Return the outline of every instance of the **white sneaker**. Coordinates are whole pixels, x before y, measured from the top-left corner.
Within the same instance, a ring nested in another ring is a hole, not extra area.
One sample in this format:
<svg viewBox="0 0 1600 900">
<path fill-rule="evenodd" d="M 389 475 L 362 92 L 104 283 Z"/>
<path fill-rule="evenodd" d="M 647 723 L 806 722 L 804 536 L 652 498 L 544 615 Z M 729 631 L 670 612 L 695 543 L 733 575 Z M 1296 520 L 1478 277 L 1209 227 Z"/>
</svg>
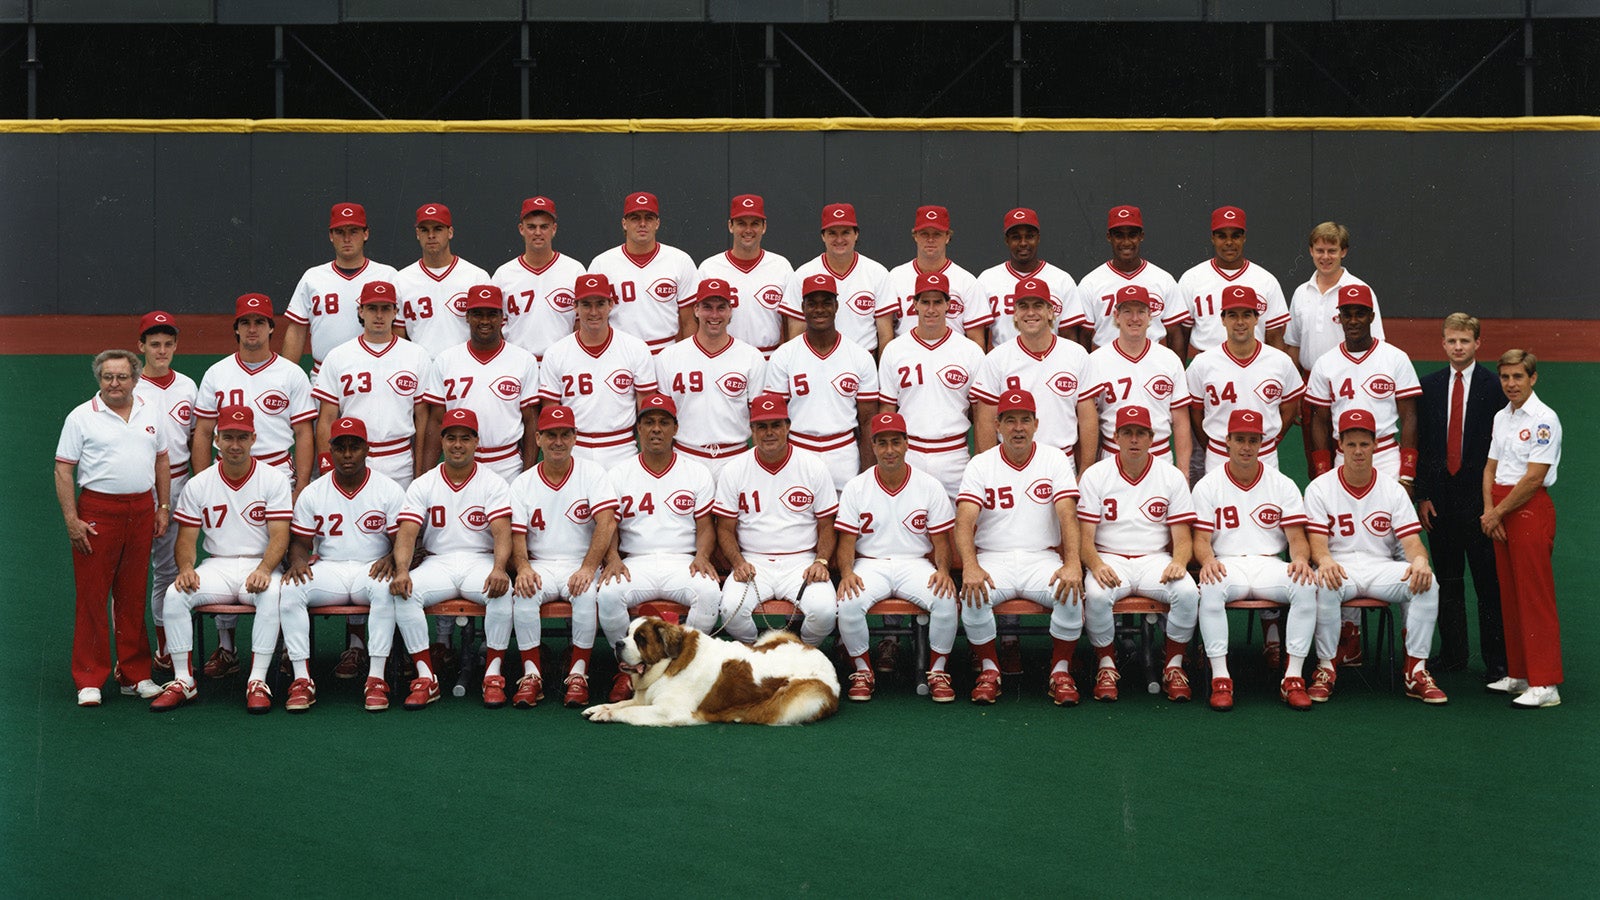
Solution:
<svg viewBox="0 0 1600 900">
<path fill-rule="evenodd" d="M 1549 686 L 1531 686 L 1511 702 L 1513 707 L 1526 709 L 1552 707 L 1559 705 L 1561 701 L 1556 685 Z"/>
<path fill-rule="evenodd" d="M 122 685 L 119 690 L 123 696 L 137 696 L 142 699 L 152 699 L 161 693 L 162 688 L 152 680 L 146 679 L 134 685 Z"/>
<path fill-rule="evenodd" d="M 1489 692 L 1509 694 L 1520 694 L 1528 689 L 1528 684 L 1526 680 L 1506 676 L 1485 685 L 1485 690 Z"/>
<path fill-rule="evenodd" d="M 96 707 L 101 705 L 102 697 L 100 689 L 95 687 L 87 687 L 79 690 L 77 694 L 77 705 L 81 707 Z"/>
</svg>

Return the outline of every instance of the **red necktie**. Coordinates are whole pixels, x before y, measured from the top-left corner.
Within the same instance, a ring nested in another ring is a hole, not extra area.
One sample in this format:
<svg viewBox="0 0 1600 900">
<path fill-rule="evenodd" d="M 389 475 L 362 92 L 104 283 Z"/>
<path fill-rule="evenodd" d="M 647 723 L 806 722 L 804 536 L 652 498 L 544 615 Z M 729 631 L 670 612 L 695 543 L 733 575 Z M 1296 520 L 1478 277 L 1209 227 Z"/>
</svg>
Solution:
<svg viewBox="0 0 1600 900">
<path fill-rule="evenodd" d="M 1447 431 L 1447 468 L 1450 475 L 1455 475 L 1461 467 L 1464 403 L 1464 385 L 1462 373 L 1456 371 L 1453 385 Z"/>
</svg>

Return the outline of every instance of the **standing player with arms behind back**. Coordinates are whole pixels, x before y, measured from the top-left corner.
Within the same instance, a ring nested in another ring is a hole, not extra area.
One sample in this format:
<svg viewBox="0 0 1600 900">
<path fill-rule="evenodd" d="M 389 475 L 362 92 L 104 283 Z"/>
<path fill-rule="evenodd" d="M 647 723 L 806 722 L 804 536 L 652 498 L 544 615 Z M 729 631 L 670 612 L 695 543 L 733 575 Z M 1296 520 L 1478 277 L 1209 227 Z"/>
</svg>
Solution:
<svg viewBox="0 0 1600 900">
<path fill-rule="evenodd" d="M 366 283 L 373 281 L 394 281 L 398 274 L 394 268 L 368 259 L 364 250 L 370 236 L 364 208 L 359 204 L 345 202 L 334 204 L 330 211 L 329 238 L 336 256 L 332 262 L 310 268 L 302 275 L 283 315 L 289 322 L 284 338 L 282 355 L 291 363 L 298 365 L 309 341 L 314 361 L 311 373 L 316 374 L 322 358 L 335 348 L 357 337 L 361 332 L 354 305 Z"/>
<path fill-rule="evenodd" d="M 395 275 L 394 284 L 400 299 L 400 320 L 397 327 L 403 329 L 406 337 L 435 357 L 445 350 L 468 340 L 470 328 L 466 318 L 467 293 L 472 286 L 488 283 L 490 279 L 483 269 L 453 254 L 451 244 L 454 234 L 450 210 L 444 204 L 430 203 L 418 208 L 416 215 L 416 234 L 423 256 Z"/>
<path fill-rule="evenodd" d="M 881 352 L 895 336 L 906 334 L 919 323 L 917 302 L 924 276 L 935 275 L 942 279 L 947 302 L 944 313 L 951 329 L 975 342 L 981 351 L 988 349 L 986 330 L 992 316 L 982 288 L 971 273 L 948 258 L 947 251 L 952 235 L 949 212 L 944 206 L 920 206 L 915 215 L 912 234 L 918 250 L 913 259 L 890 270 L 877 290 L 878 346 Z"/>
<path fill-rule="evenodd" d="M 1184 332 L 1184 347 L 1198 353 L 1216 349 L 1226 341 L 1226 332 L 1220 317 L 1220 303 L 1224 289 L 1234 285 L 1249 286 L 1264 305 L 1257 327 L 1256 338 L 1281 352 L 1284 348 L 1284 331 L 1291 319 L 1279 282 L 1270 272 L 1245 258 L 1246 218 L 1244 210 L 1231 206 L 1222 206 L 1213 211 L 1211 218 L 1211 239 L 1214 257 L 1191 268 L 1178 279 L 1178 291 L 1185 305 L 1185 317 L 1181 327 Z M 1187 353 L 1180 353 L 1180 358 L 1187 358 Z"/>
<path fill-rule="evenodd" d="M 657 233 L 661 223 L 659 204 L 655 195 L 645 192 L 634 192 L 625 198 L 621 225 L 625 235 L 625 243 L 596 255 L 589 265 L 587 272 L 604 278 L 619 302 L 614 325 L 617 329 L 643 341 L 651 354 L 656 354 L 675 341 L 692 333 L 694 328 L 690 299 L 699 279 L 693 260 L 680 249 L 658 242 Z M 580 421 L 594 421 L 581 409 L 577 409 Z"/>
<path fill-rule="evenodd" d="M 539 364 L 529 352 L 504 340 L 504 301 L 499 287 L 481 283 L 468 289 L 466 319 L 471 331 L 470 339 L 435 355 L 433 381 L 424 398 L 435 405 L 423 459 L 430 462 L 438 456 L 441 414 L 459 408 L 472 409 L 479 424 L 476 458 L 508 484 L 535 462 L 538 452 L 534 437 L 539 405 Z"/>
<path fill-rule="evenodd" d="M 1085 317 L 1086 347 L 1092 350 L 1107 345 L 1118 337 L 1119 331 L 1115 317 L 1117 295 L 1120 289 L 1133 284 L 1145 288 L 1150 297 L 1150 320 L 1147 326 L 1147 337 L 1153 341 L 1166 343 L 1170 349 L 1181 333 L 1176 327 L 1186 314 L 1186 308 L 1178 293 L 1175 279 L 1166 271 L 1142 257 L 1142 245 L 1146 237 L 1140 207 L 1123 205 L 1111 208 L 1108 213 L 1107 237 L 1112 253 L 1109 261 L 1085 274 L 1078 284 L 1077 291 Z"/>
<path fill-rule="evenodd" d="M 735 196 L 731 201 L 728 229 L 732 237 L 732 249 L 703 260 L 698 270 L 697 281 L 718 280 L 726 283 L 731 291 L 730 302 L 738 313 L 727 326 L 730 334 L 757 349 L 766 360 L 783 340 L 783 322 L 779 311 L 785 287 L 795 275 L 786 257 L 762 249 L 761 245 L 767 226 L 763 198 L 753 194 Z M 694 332 L 690 322 L 683 322 L 682 339 L 690 338 Z M 680 297 L 680 308 L 693 306 L 693 299 Z"/>
<path fill-rule="evenodd" d="M 658 389 L 655 360 L 644 341 L 611 325 L 610 318 L 617 305 L 612 285 L 602 273 L 581 275 L 574 287 L 577 330 L 551 345 L 541 369 L 540 397 L 543 402 L 569 406 L 585 429 L 578 430 L 574 456 L 610 467 L 626 461 L 634 455 L 633 431 L 640 402 Z"/>
<path fill-rule="evenodd" d="M 503 264 L 494 272 L 492 283 L 501 289 L 506 301 L 507 322 L 504 329 L 506 340 L 528 351 L 541 361 L 549 346 L 572 331 L 574 326 L 572 286 L 584 270 L 581 263 L 556 251 L 552 245 L 557 232 L 556 208 L 549 198 L 538 196 L 524 200 L 517 230 L 524 240 L 524 252 Z"/>
<path fill-rule="evenodd" d="M 1192 431 L 1186 408 L 1192 402 L 1182 362 L 1175 353 L 1146 337 L 1155 298 L 1141 285 L 1126 285 L 1118 290 L 1115 300 L 1115 314 L 1119 335 L 1114 341 L 1092 352 L 1080 378 L 1078 472 L 1085 472 L 1100 452 L 1117 453 L 1116 423 L 1123 408 L 1137 405 L 1150 415 L 1154 442 L 1148 452 L 1164 460 L 1169 454 L 1185 467 L 1191 455 Z"/>
<path fill-rule="evenodd" d="M 1030 208 L 1015 208 L 1003 217 L 1004 238 L 1010 257 L 1008 261 L 979 273 L 978 281 L 990 304 L 989 348 L 998 348 L 1011 342 L 1018 334 L 1014 318 L 1015 309 L 1013 289 L 1023 280 L 1032 279 L 1045 284 L 1052 318 L 1060 335 L 1080 341 L 1080 331 L 1087 321 L 1075 283 L 1069 273 L 1039 257 L 1040 229 L 1037 213 Z"/>
<path fill-rule="evenodd" d="M 698 459 L 715 476 L 728 460 L 746 450 L 750 434 L 748 417 L 749 402 L 761 392 L 766 379 L 766 364 L 761 351 L 731 333 L 735 317 L 734 287 L 720 278 L 701 280 L 694 299 L 693 313 L 698 327 L 693 335 L 664 349 L 654 360 L 661 392 L 673 399 L 685 421 L 677 435 L 677 450 Z M 738 315 L 749 314 L 748 303 Z"/>
<path fill-rule="evenodd" d="M 812 278 L 824 274 L 832 279 L 838 306 L 835 325 L 838 332 L 875 358 L 879 348 L 876 320 L 876 292 L 888 271 L 882 264 L 857 252 L 856 247 L 860 234 L 854 207 L 847 203 L 827 204 L 822 210 L 821 229 L 824 253 L 798 266 L 786 287 L 779 313 L 786 318 L 786 338 L 791 340 L 806 330 L 809 322 L 802 305 Z"/>
<path fill-rule="evenodd" d="M 191 377 L 170 368 L 179 343 L 176 318 L 163 311 L 152 311 L 141 318 L 139 346 L 145 364 L 134 392 L 160 410 L 160 427 L 167 440 L 170 471 L 170 503 L 175 504 L 188 480 L 197 386 Z M 177 573 L 174 551 L 178 528 L 169 527 L 152 542 L 150 561 L 151 583 L 149 603 L 158 646 L 153 661 L 155 669 L 170 671 L 173 664 L 165 649 L 164 612 L 165 595 Z"/>
</svg>

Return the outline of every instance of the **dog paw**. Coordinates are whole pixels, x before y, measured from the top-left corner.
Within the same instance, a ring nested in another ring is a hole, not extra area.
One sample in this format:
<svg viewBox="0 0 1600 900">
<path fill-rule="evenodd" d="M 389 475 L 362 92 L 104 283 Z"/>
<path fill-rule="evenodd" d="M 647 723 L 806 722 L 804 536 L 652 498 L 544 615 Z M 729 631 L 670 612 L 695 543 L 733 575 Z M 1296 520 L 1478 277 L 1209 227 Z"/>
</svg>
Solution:
<svg viewBox="0 0 1600 900">
<path fill-rule="evenodd" d="M 589 707 L 582 711 L 582 715 L 591 721 L 602 722 L 612 721 L 612 708 L 610 704 L 602 704 Z"/>
</svg>

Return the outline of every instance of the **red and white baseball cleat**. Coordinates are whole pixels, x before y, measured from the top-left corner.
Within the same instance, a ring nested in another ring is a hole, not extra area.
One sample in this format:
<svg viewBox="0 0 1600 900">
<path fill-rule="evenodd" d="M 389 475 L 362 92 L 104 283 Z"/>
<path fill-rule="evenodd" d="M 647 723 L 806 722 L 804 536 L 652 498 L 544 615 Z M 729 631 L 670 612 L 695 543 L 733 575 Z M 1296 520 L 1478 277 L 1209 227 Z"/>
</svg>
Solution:
<svg viewBox="0 0 1600 900">
<path fill-rule="evenodd" d="M 316 687 L 310 679 L 296 679 L 290 685 L 286 699 L 285 708 L 287 712 L 302 712 L 308 710 L 316 701 Z"/>
<path fill-rule="evenodd" d="M 482 680 L 482 691 L 483 703 L 486 708 L 495 709 L 505 707 L 507 700 L 505 689 L 505 677 L 498 675 L 485 675 Z"/>
<path fill-rule="evenodd" d="M 1320 665 L 1314 672 L 1311 686 L 1307 691 L 1310 701 L 1319 703 L 1326 702 L 1331 698 L 1337 677 L 1334 669 Z"/>
<path fill-rule="evenodd" d="M 537 674 L 526 674 L 519 679 L 516 690 L 512 698 L 512 704 L 515 708 L 524 709 L 534 708 L 543 697 L 542 679 Z"/>
<path fill-rule="evenodd" d="M 1171 702 L 1188 702 L 1192 697 L 1192 693 L 1187 676 L 1181 666 L 1169 666 L 1164 669 L 1162 677 L 1163 688 L 1167 699 Z"/>
<path fill-rule="evenodd" d="M 247 711 L 252 714 L 264 714 L 270 712 L 272 707 L 271 691 L 265 681 L 253 680 L 247 683 L 245 694 Z"/>
<path fill-rule="evenodd" d="M 217 679 L 238 673 L 240 669 L 238 658 L 234 650 L 218 647 L 208 658 L 203 667 L 203 672 L 208 678 Z"/>
<path fill-rule="evenodd" d="M 929 689 L 929 695 L 934 702 L 941 703 L 953 702 L 956 698 L 956 694 L 951 683 L 951 675 L 946 671 L 940 670 L 938 671 L 929 671 L 926 676 Z"/>
<path fill-rule="evenodd" d="M 1096 672 L 1093 697 L 1096 701 L 1109 702 L 1116 702 L 1118 698 L 1118 687 L 1117 683 L 1120 679 L 1120 674 L 1115 667 L 1099 667 Z"/>
<path fill-rule="evenodd" d="M 981 704 L 993 704 L 1001 694 L 1001 673 L 993 669 L 986 669 L 979 674 L 975 685 L 970 695 L 971 702 Z"/>
<path fill-rule="evenodd" d="M 864 702 L 872 700 L 875 684 L 875 678 L 872 670 L 859 669 L 850 673 L 848 679 L 849 685 L 845 695 L 848 700 L 858 702 Z"/>
<path fill-rule="evenodd" d="M 404 708 L 413 711 L 422 709 L 440 699 L 440 690 L 437 678 L 433 677 L 417 677 L 409 683 L 409 692 L 403 704 Z"/>
<path fill-rule="evenodd" d="M 632 679 L 628 674 L 619 672 L 614 678 L 608 698 L 609 702 L 614 703 L 622 702 L 631 699 L 634 695 L 634 691 Z"/>
<path fill-rule="evenodd" d="M 1080 701 L 1080 694 L 1070 673 L 1065 671 L 1060 671 L 1052 674 L 1048 683 L 1047 694 L 1056 706 L 1076 706 Z"/>
<path fill-rule="evenodd" d="M 566 690 L 563 704 L 571 709 L 588 705 L 590 694 L 588 677 L 584 674 L 574 673 L 568 675 L 565 681 Z"/>
<path fill-rule="evenodd" d="M 383 678 L 369 677 L 365 681 L 364 696 L 364 708 L 369 711 L 382 711 L 387 709 L 389 705 L 389 695 L 390 689 L 388 684 Z"/>
<path fill-rule="evenodd" d="M 1339 641 L 1335 658 L 1335 666 L 1356 668 L 1362 666 L 1364 656 L 1362 646 L 1360 628 L 1356 622 L 1341 622 Z"/>
<path fill-rule="evenodd" d="M 1448 702 L 1448 697 L 1437 685 L 1432 675 L 1425 669 L 1419 669 L 1414 674 L 1404 679 L 1406 695 L 1431 705 L 1444 704 Z"/>
<path fill-rule="evenodd" d="M 1209 704 L 1212 709 L 1218 711 L 1230 711 L 1234 705 L 1234 695 L 1233 682 L 1231 678 L 1212 678 L 1210 685 L 1210 693 Z"/>
<path fill-rule="evenodd" d="M 1304 679 L 1300 677 L 1285 677 L 1280 684 L 1280 698 L 1292 709 L 1299 711 L 1309 710 L 1312 705 L 1312 701 L 1307 692 Z"/>
<path fill-rule="evenodd" d="M 362 649 L 354 647 L 347 647 L 342 653 L 333 671 L 335 677 L 346 680 L 354 678 L 369 669 L 367 653 Z"/>
<path fill-rule="evenodd" d="M 160 695 L 153 700 L 150 706 L 151 712 L 162 712 L 174 709 L 195 698 L 198 692 L 196 685 L 175 679 L 167 684 Z"/>
</svg>

